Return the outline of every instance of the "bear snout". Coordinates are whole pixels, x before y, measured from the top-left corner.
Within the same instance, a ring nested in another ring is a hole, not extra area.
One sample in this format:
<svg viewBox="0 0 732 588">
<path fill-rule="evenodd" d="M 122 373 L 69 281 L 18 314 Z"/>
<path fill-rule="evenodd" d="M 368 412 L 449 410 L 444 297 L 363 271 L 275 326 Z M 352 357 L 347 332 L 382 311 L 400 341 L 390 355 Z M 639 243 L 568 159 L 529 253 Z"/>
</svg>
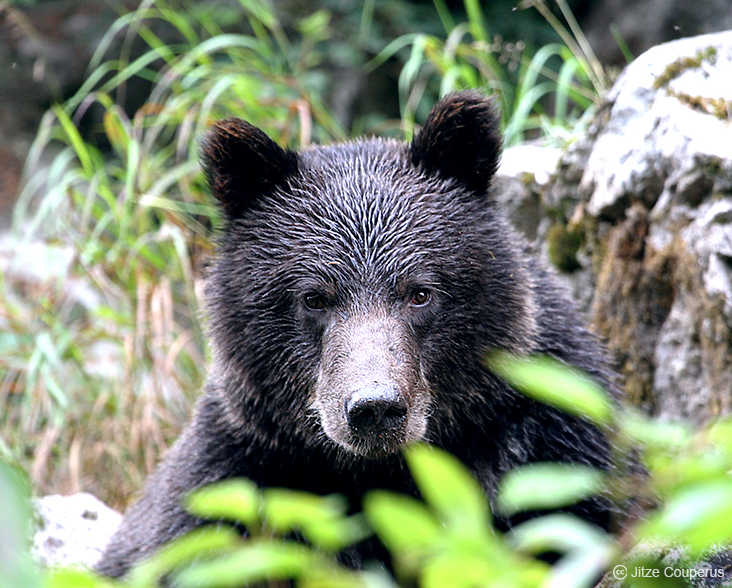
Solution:
<svg viewBox="0 0 732 588">
<path fill-rule="evenodd" d="M 397 452 L 406 444 L 423 438 L 427 424 L 427 408 L 430 396 L 428 387 L 419 367 L 419 352 L 412 334 L 401 317 L 390 315 L 381 309 L 373 309 L 367 313 L 350 312 L 347 319 L 333 324 L 323 336 L 320 368 L 313 392 L 312 405 L 317 411 L 322 428 L 328 438 L 352 454 L 377 459 Z"/>
<path fill-rule="evenodd" d="M 406 421 L 408 405 L 393 385 L 385 385 L 374 382 L 354 391 L 347 400 L 345 404 L 346 419 L 353 435 L 364 437 L 399 434 L 403 431 Z"/>
</svg>

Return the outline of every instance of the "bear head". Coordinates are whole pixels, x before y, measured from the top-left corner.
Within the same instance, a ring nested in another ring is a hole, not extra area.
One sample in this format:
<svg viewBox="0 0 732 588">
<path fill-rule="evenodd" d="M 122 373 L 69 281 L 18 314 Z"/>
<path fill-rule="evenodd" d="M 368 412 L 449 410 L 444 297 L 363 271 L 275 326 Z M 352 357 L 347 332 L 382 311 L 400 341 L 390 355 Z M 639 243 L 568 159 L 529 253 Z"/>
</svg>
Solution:
<svg viewBox="0 0 732 588">
<path fill-rule="evenodd" d="M 235 423 L 281 414 L 283 433 L 305 445 L 317 445 L 352 456 L 378 459 L 395 453 L 406 443 L 423 439 L 435 441 L 455 423 L 480 413 L 482 423 L 500 418 L 501 389 L 483 365 L 484 354 L 495 347 L 525 354 L 535 346 L 536 323 L 530 276 L 520 246 L 490 198 L 490 183 L 500 156 L 499 120 L 490 99 L 475 92 L 458 92 L 437 103 L 411 144 L 377 138 L 293 151 L 281 148 L 256 127 L 235 118 L 217 123 L 202 143 L 203 169 L 222 210 L 224 225 L 207 291 L 216 369 L 231 384 L 226 397 Z"/>
</svg>

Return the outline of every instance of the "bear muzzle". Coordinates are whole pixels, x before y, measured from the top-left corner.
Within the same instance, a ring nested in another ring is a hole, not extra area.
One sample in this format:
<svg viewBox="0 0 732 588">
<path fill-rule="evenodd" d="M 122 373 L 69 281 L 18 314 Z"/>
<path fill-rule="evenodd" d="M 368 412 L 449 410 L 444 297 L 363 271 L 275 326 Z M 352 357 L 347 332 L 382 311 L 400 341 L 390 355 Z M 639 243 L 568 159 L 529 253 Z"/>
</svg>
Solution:
<svg viewBox="0 0 732 588">
<path fill-rule="evenodd" d="M 398 452 L 405 444 L 422 439 L 426 430 L 427 410 L 430 395 L 419 366 L 419 355 L 410 330 L 401 318 L 375 310 L 369 313 L 350 312 L 347 319 L 334 324 L 324 335 L 322 360 L 313 395 L 313 406 L 318 412 L 321 425 L 328 438 L 350 452 L 364 457 L 377 458 Z"/>
</svg>

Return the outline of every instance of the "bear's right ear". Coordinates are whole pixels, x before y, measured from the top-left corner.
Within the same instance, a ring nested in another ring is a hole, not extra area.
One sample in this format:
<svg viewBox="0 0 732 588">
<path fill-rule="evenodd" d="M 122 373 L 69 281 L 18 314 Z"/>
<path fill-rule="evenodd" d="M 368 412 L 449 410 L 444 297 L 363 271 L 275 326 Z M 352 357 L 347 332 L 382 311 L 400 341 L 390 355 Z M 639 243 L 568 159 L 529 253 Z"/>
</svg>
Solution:
<svg viewBox="0 0 732 588">
<path fill-rule="evenodd" d="M 298 157 L 294 151 L 282 149 L 260 129 L 240 119 L 232 118 L 217 122 L 203 140 L 201 146 L 201 154 L 202 166 L 212 192 L 229 218 L 235 218 L 241 215 L 257 197 L 270 193 L 298 170 Z"/>
<path fill-rule="evenodd" d="M 431 110 L 423 127 L 410 146 L 410 154 L 413 164 L 459 182 L 470 191 L 479 195 L 486 193 L 491 179 L 497 168 L 501 150 L 500 118 L 494 106 L 492 99 L 475 91 L 463 91 L 446 96 Z"/>
</svg>

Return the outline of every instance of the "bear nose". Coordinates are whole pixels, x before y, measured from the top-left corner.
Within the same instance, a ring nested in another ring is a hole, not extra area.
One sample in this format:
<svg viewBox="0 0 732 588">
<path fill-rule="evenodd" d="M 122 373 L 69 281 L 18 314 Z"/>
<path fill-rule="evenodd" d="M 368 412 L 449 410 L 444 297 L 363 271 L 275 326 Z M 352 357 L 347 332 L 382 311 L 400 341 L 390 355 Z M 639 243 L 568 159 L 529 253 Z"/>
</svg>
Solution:
<svg viewBox="0 0 732 588">
<path fill-rule="evenodd" d="M 349 427 L 356 433 L 363 434 L 383 433 L 396 430 L 402 427 L 405 421 L 408 407 L 406 403 L 401 397 L 393 386 L 374 383 L 353 392 L 347 402 L 345 408 Z"/>
</svg>

